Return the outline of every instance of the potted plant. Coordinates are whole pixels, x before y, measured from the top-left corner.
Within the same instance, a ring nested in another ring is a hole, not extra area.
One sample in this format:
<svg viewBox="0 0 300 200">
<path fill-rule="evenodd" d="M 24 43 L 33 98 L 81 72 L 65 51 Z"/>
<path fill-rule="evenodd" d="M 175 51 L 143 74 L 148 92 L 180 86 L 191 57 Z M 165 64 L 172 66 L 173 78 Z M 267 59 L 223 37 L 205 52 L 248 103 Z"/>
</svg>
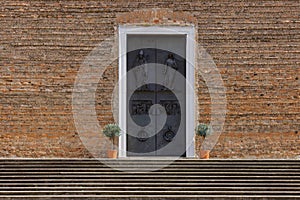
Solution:
<svg viewBox="0 0 300 200">
<path fill-rule="evenodd" d="M 114 146 L 115 142 L 115 138 L 119 136 L 120 136 L 121 131 L 120 127 L 116 124 L 109 124 L 105 125 L 103 130 L 103 134 L 111 140 L 112 145 L 112 149 L 108 150 L 107 153 L 108 158 L 117 158 L 117 151 Z"/>
<path fill-rule="evenodd" d="M 211 126 L 208 125 L 203 123 L 200 123 L 196 128 L 196 134 L 201 137 L 202 141 L 201 139 L 201 144 L 202 146 L 205 138 L 205 137 L 211 134 Z M 200 151 L 200 158 L 203 159 L 209 159 L 209 156 L 210 150 L 206 150 L 201 148 Z"/>
</svg>

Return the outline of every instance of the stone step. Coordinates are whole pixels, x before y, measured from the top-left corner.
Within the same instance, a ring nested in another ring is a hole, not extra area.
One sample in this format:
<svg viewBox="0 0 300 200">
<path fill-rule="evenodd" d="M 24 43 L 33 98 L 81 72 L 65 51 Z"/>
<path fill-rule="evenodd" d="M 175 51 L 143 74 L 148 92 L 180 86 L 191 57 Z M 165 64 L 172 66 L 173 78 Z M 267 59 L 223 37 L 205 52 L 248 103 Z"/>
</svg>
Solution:
<svg viewBox="0 0 300 200">
<path fill-rule="evenodd" d="M 103 173 L 115 171 L 113 169 L 103 168 L 51 168 L 44 167 L 42 168 L 17 168 L 3 169 L 0 171 L 0 175 L 4 174 L 20 174 L 18 173 L 27 174 L 55 174 L 59 172 L 64 174 L 69 173 L 84 173 L 88 174 L 93 173 Z M 300 173 L 299 168 L 293 167 L 295 168 L 279 168 L 269 169 L 265 168 L 261 169 L 258 168 L 242 169 L 236 167 L 234 168 L 223 168 L 225 169 L 219 168 L 214 169 L 198 168 L 188 168 L 180 167 L 182 168 L 160 169 L 154 172 L 161 172 L 168 173 L 175 172 L 182 173 L 201 172 L 205 173 L 206 172 L 211 172 L 215 173 L 222 172 L 228 173 L 233 172 L 255 172 L 262 173 L 260 172 L 271 173 L 276 173 L 274 172 L 281 173 L 279 172 L 286 173 L 292 173 L 290 172 Z M 140 172 L 153 170 L 158 167 L 152 168 L 140 167 L 130 168 L 118 167 L 118 169 L 121 169 L 127 172 Z"/>
<path fill-rule="evenodd" d="M 129 178 L 133 176 L 137 176 L 145 178 L 162 177 L 168 176 L 169 177 L 186 177 L 191 178 L 195 177 L 199 178 L 204 177 L 231 177 L 229 178 L 236 177 L 275 177 L 290 178 L 291 175 L 294 178 L 300 178 L 300 172 L 278 172 L 241 172 L 210 172 L 157 172 L 155 171 L 150 173 L 147 171 L 135 172 L 129 171 L 131 172 L 92 172 L 88 173 L 76 172 L 71 173 L 69 172 L 61 172 L 37 174 L 28 173 L 26 174 L 20 173 L 16 173 L 0 174 L 0 179 L 11 178 L 37 178 L 37 179 L 46 177 L 49 178 L 54 178 L 59 177 L 65 178 L 69 177 L 84 178 L 108 177 L 113 178 L 117 177 L 118 178 L 122 177 L 123 178 Z"/>
<path fill-rule="evenodd" d="M 299 195 L 287 195 L 273 194 L 275 195 L 269 194 L 265 195 L 261 194 L 253 196 L 254 195 L 243 195 L 237 194 L 231 195 L 225 194 L 227 195 L 211 195 L 207 194 L 195 195 L 190 195 L 186 194 L 182 195 L 146 195 L 126 195 L 126 198 L 122 195 L 92 195 L 86 194 L 88 195 L 25 195 L 0 195 L 1 200 L 2 199 L 10 199 L 8 200 L 17 199 L 28 200 L 35 199 L 80 199 L 99 200 L 103 200 L 132 199 L 137 200 L 135 199 L 149 200 L 158 199 L 162 200 L 171 199 L 198 199 L 213 200 L 220 199 L 218 200 L 230 199 L 230 200 L 234 199 L 238 200 L 243 199 L 261 199 L 265 200 L 268 199 L 272 200 L 276 199 L 295 200 L 299 198 Z"/>
<path fill-rule="evenodd" d="M 248 191 L 242 190 L 242 192 L 240 191 L 236 191 L 220 190 L 188 191 L 183 188 L 182 190 L 172 191 L 143 190 L 120 190 L 102 191 L 104 190 L 91 191 L 77 190 L 79 191 L 64 190 L 56 191 L 58 190 L 40 191 L 36 190 L 30 191 L 0 191 L 0 195 L 16 195 L 20 194 L 25 195 L 50 195 L 48 194 L 57 195 L 66 195 L 66 194 L 70 195 L 74 194 L 81 195 L 86 195 L 90 194 L 95 195 L 122 195 L 124 196 L 132 194 L 137 195 L 193 195 L 201 195 L 205 194 L 214 195 L 229 195 L 236 194 L 240 195 L 241 193 L 244 195 L 260 195 L 258 194 L 265 195 L 276 195 L 274 194 L 283 195 L 300 195 L 299 189 L 298 191 L 283 190 L 279 191 L 268 190 L 260 191 Z"/>
<path fill-rule="evenodd" d="M 205 188 L 212 187 L 255 187 L 259 188 L 262 187 L 266 187 L 266 183 L 252 182 L 241 183 L 237 182 L 236 183 L 228 182 L 199 182 L 195 183 L 191 182 L 146 182 L 142 183 L 134 182 L 122 182 L 118 183 L 110 182 L 106 183 L 90 182 L 83 182 L 77 181 L 79 182 L 71 182 L 67 183 L 59 182 L 55 182 L 39 183 L 38 185 L 35 183 L 24 183 L 26 182 L 18 183 L 8 183 L 2 184 L 0 188 L 9 187 L 11 188 L 16 187 L 73 187 L 78 187 L 82 188 L 89 187 L 121 187 L 119 186 L 126 187 L 153 187 L 157 188 L 164 187 L 201 187 Z M 269 186 L 273 188 L 280 187 L 278 188 L 289 187 L 300 187 L 300 183 L 286 182 L 281 183 L 268 183 L 268 187 Z"/>
<path fill-rule="evenodd" d="M 46 178 L 46 177 L 39 179 L 21 179 L 23 178 L 16 179 L 12 179 L 10 176 L 10 179 L 0 179 L 0 184 L 13 183 L 43 183 L 50 183 L 48 182 L 59 183 L 77 182 L 86 183 L 86 182 L 93 183 L 109 183 L 116 182 L 114 183 L 127 182 L 135 183 L 156 182 L 162 182 L 183 183 L 187 182 L 191 183 L 208 182 L 218 182 L 222 183 L 227 182 L 235 182 L 246 183 L 250 182 L 255 183 L 259 182 L 270 183 L 300 183 L 300 179 L 292 176 L 287 177 L 283 176 L 279 177 L 269 176 L 265 177 L 255 176 L 257 177 L 242 176 L 236 177 L 238 176 L 230 177 L 207 176 L 187 178 L 185 176 L 177 177 L 166 176 L 156 177 L 149 177 L 149 178 L 138 176 L 133 178 L 133 177 L 128 178 L 128 177 L 121 178 L 116 176 L 112 177 L 88 178 L 90 179 L 84 178 L 80 179 L 76 177 L 72 178 L 60 177 L 62 178 Z"/>
<path fill-rule="evenodd" d="M 95 191 L 93 190 L 102 191 L 112 191 L 133 190 L 139 190 L 159 191 L 163 190 L 163 191 L 167 190 L 174 191 L 172 190 L 178 191 L 182 189 L 182 187 L 171 187 L 167 186 L 163 187 L 145 186 L 137 186 L 115 187 L 109 186 L 98 187 L 100 186 L 94 187 L 81 187 L 75 186 L 71 187 L 69 186 L 67 187 L 63 186 L 59 187 L 43 186 L 36 187 L 32 186 L 34 187 L 2 187 L 1 186 L 0 191 L 23 191 L 27 192 L 32 191 L 83 191 Z M 280 190 L 300 191 L 300 187 L 244 187 L 214 187 L 186 186 L 184 187 L 185 191 L 203 191 L 207 190 L 222 191 L 242 191 L 240 190 L 249 191 L 270 190 L 275 191 L 277 190 L 282 191 Z"/>
<path fill-rule="evenodd" d="M 217 199 L 252 198 L 275 199 L 277 198 L 292 199 L 300 198 L 300 160 L 211 160 L 181 159 L 174 161 L 166 159 L 153 159 L 145 160 L 145 158 L 135 159 L 130 159 L 118 159 L 114 160 L 104 159 L 94 160 L 96 159 L 0 159 L 0 198 L 20 198 L 24 199 L 37 198 L 75 198 L 83 199 L 87 198 L 104 199 L 108 198 L 113 199 L 136 198 L 151 199 L 159 197 L 165 199 L 179 199 L 192 198 Z"/>
</svg>

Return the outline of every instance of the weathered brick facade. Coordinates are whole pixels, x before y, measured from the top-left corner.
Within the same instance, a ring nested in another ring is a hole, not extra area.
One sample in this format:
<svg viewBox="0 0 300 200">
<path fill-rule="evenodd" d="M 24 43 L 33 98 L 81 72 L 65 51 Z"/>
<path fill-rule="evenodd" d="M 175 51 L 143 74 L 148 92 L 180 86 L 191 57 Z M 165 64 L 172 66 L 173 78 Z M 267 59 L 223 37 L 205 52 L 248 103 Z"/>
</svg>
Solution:
<svg viewBox="0 0 300 200">
<path fill-rule="evenodd" d="M 91 156 L 82 144 L 75 128 L 72 112 L 72 90 L 77 73 L 83 61 L 93 48 L 107 37 L 116 35 L 118 24 L 133 24 L 156 25 L 172 24 L 177 25 L 194 24 L 197 29 L 197 40 L 213 58 L 221 74 L 227 90 L 228 111 L 223 134 L 211 153 L 211 157 L 222 158 L 295 158 L 300 156 L 300 90 L 300 33 L 300 1 L 233 1 L 225 0 L 184 2 L 178 1 L 87 1 L 76 0 L 66 1 L 14 1 L 2 0 L 0 4 L 0 62 L 1 70 L 0 89 L 1 93 L 0 108 L 0 145 L 0 157 L 87 157 Z M 117 80 L 117 61 L 108 68 L 98 86 L 96 106 L 100 125 L 112 122 L 111 105 L 111 93 Z M 197 76 L 199 111 L 202 121 L 208 122 L 210 117 L 210 96 L 201 76 Z M 104 144 L 98 156 L 104 156 L 106 147 Z"/>
</svg>

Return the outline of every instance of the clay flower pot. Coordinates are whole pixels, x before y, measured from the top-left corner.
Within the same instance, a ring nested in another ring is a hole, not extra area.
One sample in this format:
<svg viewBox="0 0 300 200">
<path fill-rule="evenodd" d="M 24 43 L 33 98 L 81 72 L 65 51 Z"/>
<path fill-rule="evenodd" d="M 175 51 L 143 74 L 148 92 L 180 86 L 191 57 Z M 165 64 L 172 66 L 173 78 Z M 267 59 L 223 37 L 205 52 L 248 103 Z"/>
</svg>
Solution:
<svg viewBox="0 0 300 200">
<path fill-rule="evenodd" d="M 200 159 L 209 159 L 210 150 L 200 150 Z"/>
<path fill-rule="evenodd" d="M 200 138 L 199 137 L 200 146 L 203 146 L 203 149 L 207 149 L 207 142 L 205 145 L 204 141 L 206 137 L 212 133 L 212 128 L 211 126 L 206 124 L 200 123 L 196 128 L 196 133 Z M 210 150 L 201 150 L 200 148 L 200 159 L 209 159 Z"/>
<path fill-rule="evenodd" d="M 107 150 L 107 157 L 110 158 L 116 159 L 117 157 L 117 150 Z"/>
<path fill-rule="evenodd" d="M 114 146 L 116 142 L 115 139 L 116 137 L 120 136 L 121 132 L 121 131 L 120 127 L 116 124 L 109 124 L 105 125 L 103 130 L 103 134 L 109 138 L 111 142 L 111 150 L 107 150 L 107 157 L 110 158 L 117 158 L 117 150 L 114 149 Z"/>
</svg>

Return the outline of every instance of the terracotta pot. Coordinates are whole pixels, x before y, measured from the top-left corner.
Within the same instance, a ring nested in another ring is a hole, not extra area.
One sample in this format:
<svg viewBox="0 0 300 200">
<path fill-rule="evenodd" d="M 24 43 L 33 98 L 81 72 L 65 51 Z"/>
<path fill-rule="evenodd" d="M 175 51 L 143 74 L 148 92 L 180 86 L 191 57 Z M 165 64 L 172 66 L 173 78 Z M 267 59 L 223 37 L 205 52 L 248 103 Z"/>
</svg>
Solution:
<svg viewBox="0 0 300 200">
<path fill-rule="evenodd" d="M 209 159 L 209 155 L 210 151 L 208 150 L 200 150 L 200 158 L 203 159 Z"/>
<path fill-rule="evenodd" d="M 108 150 L 107 153 L 108 158 L 112 158 L 116 159 L 117 157 L 117 150 Z"/>
</svg>

